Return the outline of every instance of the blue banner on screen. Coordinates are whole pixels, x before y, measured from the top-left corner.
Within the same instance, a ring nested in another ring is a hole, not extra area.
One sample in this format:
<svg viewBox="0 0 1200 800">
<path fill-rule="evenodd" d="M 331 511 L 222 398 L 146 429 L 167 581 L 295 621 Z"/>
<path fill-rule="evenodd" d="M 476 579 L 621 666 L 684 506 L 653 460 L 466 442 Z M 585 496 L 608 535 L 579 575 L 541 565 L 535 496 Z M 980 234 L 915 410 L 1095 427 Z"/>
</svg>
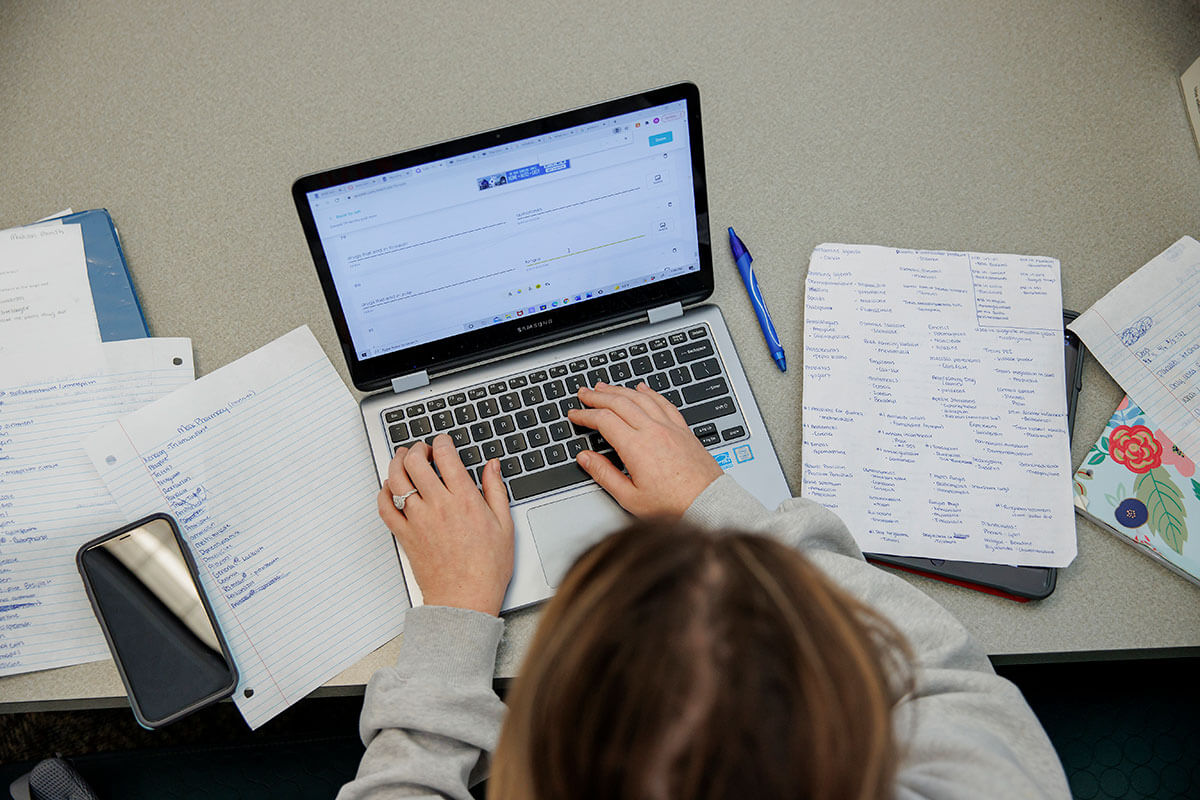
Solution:
<svg viewBox="0 0 1200 800">
<path fill-rule="evenodd" d="M 478 179 L 478 188 L 482 190 L 568 169 L 570 165 L 569 158 L 545 164 L 534 164 L 484 177 Z"/>
</svg>

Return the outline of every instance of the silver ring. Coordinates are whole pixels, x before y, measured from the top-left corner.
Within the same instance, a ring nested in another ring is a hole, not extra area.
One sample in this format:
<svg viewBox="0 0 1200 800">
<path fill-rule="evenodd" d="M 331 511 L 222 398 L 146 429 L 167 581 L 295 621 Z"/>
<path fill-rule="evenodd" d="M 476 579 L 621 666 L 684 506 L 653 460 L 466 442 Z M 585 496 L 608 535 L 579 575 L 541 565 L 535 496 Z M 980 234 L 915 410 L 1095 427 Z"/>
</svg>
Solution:
<svg viewBox="0 0 1200 800">
<path fill-rule="evenodd" d="M 403 494 L 398 496 L 394 495 L 393 498 L 393 503 L 398 511 L 403 511 L 407 500 L 411 496 L 418 493 L 416 489 L 407 491 Z"/>
</svg>

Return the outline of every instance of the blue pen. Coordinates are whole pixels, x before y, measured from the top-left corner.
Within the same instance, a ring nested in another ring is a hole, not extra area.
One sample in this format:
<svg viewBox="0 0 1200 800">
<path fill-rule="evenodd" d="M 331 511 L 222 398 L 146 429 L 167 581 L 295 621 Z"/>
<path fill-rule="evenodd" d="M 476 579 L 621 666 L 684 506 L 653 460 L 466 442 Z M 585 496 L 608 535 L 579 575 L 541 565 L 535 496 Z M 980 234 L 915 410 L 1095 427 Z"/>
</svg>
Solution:
<svg viewBox="0 0 1200 800">
<path fill-rule="evenodd" d="M 781 371 L 786 371 L 786 359 L 784 351 L 760 291 L 751 265 L 752 257 L 731 226 L 728 230 L 732 252 L 772 356 Z"/>
</svg>

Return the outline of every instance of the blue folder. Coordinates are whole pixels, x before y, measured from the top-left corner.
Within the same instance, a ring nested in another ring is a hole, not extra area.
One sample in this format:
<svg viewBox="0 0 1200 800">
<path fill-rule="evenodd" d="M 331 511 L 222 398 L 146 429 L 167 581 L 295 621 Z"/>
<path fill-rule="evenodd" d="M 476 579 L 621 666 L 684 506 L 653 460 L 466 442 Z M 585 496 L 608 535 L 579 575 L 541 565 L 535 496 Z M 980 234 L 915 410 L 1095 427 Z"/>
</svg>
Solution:
<svg viewBox="0 0 1200 800">
<path fill-rule="evenodd" d="M 148 337 L 149 332 L 122 250 L 115 226 L 107 209 L 95 209 L 54 218 L 63 224 L 80 224 L 87 265 L 87 270 L 102 341 L 114 341 Z"/>
</svg>

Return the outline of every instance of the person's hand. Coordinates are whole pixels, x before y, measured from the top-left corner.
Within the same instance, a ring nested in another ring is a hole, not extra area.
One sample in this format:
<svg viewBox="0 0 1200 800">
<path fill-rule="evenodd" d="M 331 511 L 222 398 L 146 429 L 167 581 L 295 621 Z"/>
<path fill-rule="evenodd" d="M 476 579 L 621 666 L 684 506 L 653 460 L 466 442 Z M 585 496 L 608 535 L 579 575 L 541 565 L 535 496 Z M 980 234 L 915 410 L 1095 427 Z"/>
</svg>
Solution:
<svg viewBox="0 0 1200 800">
<path fill-rule="evenodd" d="M 577 396 L 587 408 L 570 410 L 568 417 L 573 423 L 595 429 L 612 445 L 628 471 L 627 477 L 604 456 L 589 450 L 582 451 L 576 457 L 577 463 L 626 510 L 641 518 L 656 516 L 680 517 L 703 490 L 724 472 L 694 435 L 677 409 L 643 382 L 635 390 L 600 383 L 593 389 L 581 387 Z"/>
<path fill-rule="evenodd" d="M 467 608 L 498 616 L 513 569 L 514 528 L 505 487 L 500 476 L 499 462 L 494 459 L 486 463 L 482 478 L 482 496 L 461 461 L 449 435 L 440 434 L 434 439 L 432 448 L 420 441 L 411 448 L 399 448 L 390 464 L 388 476 L 378 496 L 379 515 L 403 547 L 426 604 Z M 393 500 L 415 489 L 404 501 L 404 511 L 398 511 Z"/>
</svg>

